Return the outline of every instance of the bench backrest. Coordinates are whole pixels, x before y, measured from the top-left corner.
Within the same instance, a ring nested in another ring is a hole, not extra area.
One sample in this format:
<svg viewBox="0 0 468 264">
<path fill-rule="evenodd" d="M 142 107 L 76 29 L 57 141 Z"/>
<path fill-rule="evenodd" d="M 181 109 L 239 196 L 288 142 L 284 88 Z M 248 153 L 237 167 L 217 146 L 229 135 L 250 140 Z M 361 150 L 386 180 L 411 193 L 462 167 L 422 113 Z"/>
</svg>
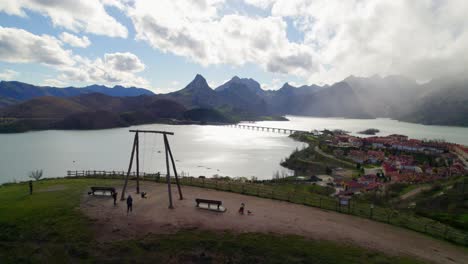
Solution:
<svg viewBox="0 0 468 264">
<path fill-rule="evenodd" d="M 195 199 L 197 203 L 206 203 L 220 205 L 223 203 L 220 201 L 214 200 L 202 199 L 196 198 L 198 199 Z"/>
</svg>

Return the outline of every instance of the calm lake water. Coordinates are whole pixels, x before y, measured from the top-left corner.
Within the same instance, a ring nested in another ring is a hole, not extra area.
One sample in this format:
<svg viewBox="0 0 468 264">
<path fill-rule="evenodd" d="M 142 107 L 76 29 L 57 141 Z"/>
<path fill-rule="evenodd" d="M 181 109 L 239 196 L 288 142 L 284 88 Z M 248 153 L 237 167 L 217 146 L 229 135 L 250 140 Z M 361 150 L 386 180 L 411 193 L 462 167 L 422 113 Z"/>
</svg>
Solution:
<svg viewBox="0 0 468 264">
<path fill-rule="evenodd" d="M 381 130 L 376 136 L 383 136 L 393 134 L 402 134 L 417 139 L 442 139 L 446 141 L 461 144 L 468 145 L 468 127 L 433 126 L 429 126 L 411 123 L 401 122 L 395 120 L 383 118 L 375 119 L 356 119 L 334 118 L 320 118 L 293 116 L 287 116 L 290 122 L 270 121 L 257 122 L 258 125 L 262 126 L 288 128 L 302 130 L 344 129 L 354 135 L 362 137 L 367 137 L 357 133 L 369 128 L 375 128 Z"/>
<path fill-rule="evenodd" d="M 297 147 L 301 147 L 301 143 L 293 141 L 284 134 L 266 133 L 236 129 L 227 127 L 187 125 L 176 126 L 156 124 L 131 127 L 133 128 L 173 131 L 175 136 L 168 136 L 179 174 L 183 172 L 191 176 L 203 176 L 211 177 L 216 174 L 224 176 L 237 177 L 243 176 L 249 178 L 254 176 L 260 179 L 271 179 L 273 174 L 277 171 L 291 173 L 279 165 L 280 161 L 289 155 Z M 133 133 L 128 132 L 129 128 L 86 131 L 44 131 L 15 134 L 0 134 L 0 183 L 27 180 L 28 172 L 35 169 L 44 169 L 44 177 L 63 177 L 67 170 L 127 170 L 133 141 Z M 165 159 L 162 135 L 146 134 L 140 134 L 140 171 L 151 172 L 165 172 Z"/>
<path fill-rule="evenodd" d="M 149 129 L 173 131 L 175 135 L 169 138 L 179 173 L 183 172 L 192 176 L 204 175 L 210 177 L 216 174 L 224 176 L 239 177 L 256 177 L 260 179 L 270 179 L 276 171 L 289 172 L 279 166 L 279 162 L 286 157 L 296 148 L 301 147 L 301 143 L 295 142 L 283 134 L 247 130 L 225 127 L 188 125 L 177 126 L 153 124 L 131 127 L 141 129 Z M 27 173 L 35 169 L 43 169 L 45 177 L 63 177 L 67 170 L 127 170 L 134 135 L 128 132 L 129 128 L 112 129 L 88 131 L 44 131 L 15 134 L 0 134 L 0 183 L 27 180 Z M 287 116 L 291 121 L 281 122 L 269 121 L 257 122 L 260 126 L 280 127 L 304 130 L 323 129 L 344 129 L 354 134 L 368 128 L 377 128 L 382 132 L 378 135 L 386 135 L 394 133 L 404 134 L 413 138 L 444 139 L 455 143 L 468 144 L 468 128 L 436 126 L 428 126 L 406 123 L 388 119 L 367 119 L 313 118 L 307 117 Z M 140 155 L 141 171 L 154 172 L 165 171 L 163 146 L 161 136 L 140 135 Z"/>
</svg>

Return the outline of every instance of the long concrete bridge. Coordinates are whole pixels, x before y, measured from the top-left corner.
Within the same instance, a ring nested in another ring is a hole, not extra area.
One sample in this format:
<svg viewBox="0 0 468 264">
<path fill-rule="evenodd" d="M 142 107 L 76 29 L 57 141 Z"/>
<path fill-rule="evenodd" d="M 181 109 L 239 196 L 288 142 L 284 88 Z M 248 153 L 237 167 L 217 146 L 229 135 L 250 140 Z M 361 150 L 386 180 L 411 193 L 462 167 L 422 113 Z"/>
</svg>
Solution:
<svg viewBox="0 0 468 264">
<path fill-rule="evenodd" d="M 236 128 L 246 129 L 251 130 L 264 131 L 277 133 L 288 134 L 292 134 L 297 132 L 302 133 L 313 133 L 315 134 L 320 132 L 316 131 L 309 131 L 292 129 L 284 128 L 267 127 L 261 126 L 252 125 L 238 124 L 230 124 L 225 126 Z"/>
</svg>

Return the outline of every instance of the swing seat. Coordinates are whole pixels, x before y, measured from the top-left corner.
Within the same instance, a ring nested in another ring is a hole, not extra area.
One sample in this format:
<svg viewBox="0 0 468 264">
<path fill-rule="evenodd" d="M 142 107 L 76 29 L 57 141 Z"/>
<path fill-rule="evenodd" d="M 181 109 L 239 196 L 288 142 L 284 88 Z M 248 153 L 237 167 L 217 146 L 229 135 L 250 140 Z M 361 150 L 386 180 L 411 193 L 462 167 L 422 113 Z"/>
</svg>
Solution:
<svg viewBox="0 0 468 264">
<path fill-rule="evenodd" d="M 222 206 L 222 201 L 213 200 L 203 199 L 198 198 L 194 200 L 196 201 L 196 207 L 202 209 L 214 211 L 219 212 L 226 212 L 227 209 L 226 208 Z"/>
</svg>

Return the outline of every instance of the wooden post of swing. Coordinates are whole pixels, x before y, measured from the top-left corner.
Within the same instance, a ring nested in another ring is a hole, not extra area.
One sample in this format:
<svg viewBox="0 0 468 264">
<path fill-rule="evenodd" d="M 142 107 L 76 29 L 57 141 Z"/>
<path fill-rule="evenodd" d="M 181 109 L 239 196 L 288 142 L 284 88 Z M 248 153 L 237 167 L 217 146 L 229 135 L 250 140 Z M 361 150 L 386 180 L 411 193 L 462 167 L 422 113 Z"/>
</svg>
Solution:
<svg viewBox="0 0 468 264">
<path fill-rule="evenodd" d="M 171 209 L 175 208 L 173 207 L 172 196 L 171 186 L 170 175 L 169 160 L 168 147 L 166 141 L 166 135 L 164 135 L 165 154 L 166 162 L 166 172 L 167 170 L 166 177 L 167 185 L 168 189 L 169 203 L 169 208 Z"/>
<path fill-rule="evenodd" d="M 166 134 L 164 134 L 164 139 L 165 145 L 170 156 L 171 161 L 173 170 L 174 172 L 175 179 L 179 194 L 179 199 L 182 200 L 183 200 L 183 196 L 180 185 L 178 175 L 175 164 L 171 149 L 167 138 Z"/>
<path fill-rule="evenodd" d="M 134 141 L 132 149 L 130 161 L 127 173 L 124 184 L 123 189 L 121 195 L 121 199 L 122 201 L 125 200 L 125 192 L 127 187 L 128 181 L 130 175 L 134 157 L 136 149 L 139 147 L 137 147 L 138 143 L 138 133 L 135 133 Z M 137 182 L 138 182 L 138 178 L 137 177 Z M 138 163 L 138 158 L 137 161 Z M 138 183 L 137 184 L 138 187 Z"/>
<path fill-rule="evenodd" d="M 136 193 L 138 194 L 140 193 L 139 178 L 139 137 L 138 132 L 135 133 L 136 141 L 136 183 L 137 181 L 136 189 Z"/>
</svg>

